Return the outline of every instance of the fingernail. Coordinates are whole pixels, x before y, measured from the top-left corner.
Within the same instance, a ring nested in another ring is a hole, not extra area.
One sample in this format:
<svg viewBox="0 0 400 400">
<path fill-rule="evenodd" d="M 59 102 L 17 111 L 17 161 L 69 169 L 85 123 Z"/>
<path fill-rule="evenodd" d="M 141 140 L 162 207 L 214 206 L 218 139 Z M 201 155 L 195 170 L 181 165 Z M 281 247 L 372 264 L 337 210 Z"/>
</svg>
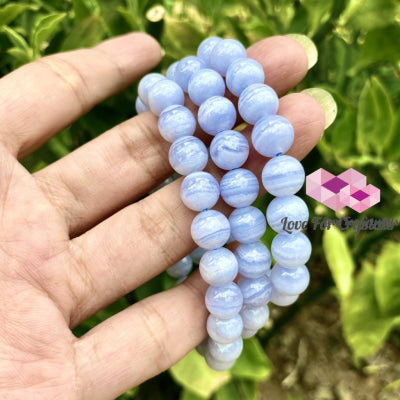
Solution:
<svg viewBox="0 0 400 400">
<path fill-rule="evenodd" d="M 308 37 L 304 35 L 300 34 L 287 34 L 286 36 L 290 37 L 300 43 L 305 50 L 307 55 L 308 61 L 308 69 L 310 69 L 317 63 L 318 57 L 318 51 L 316 46 L 312 40 Z"/>
<path fill-rule="evenodd" d="M 337 113 L 337 105 L 332 95 L 327 91 L 323 89 L 319 88 L 311 88 L 301 91 L 304 93 L 312 97 L 319 102 L 324 110 L 325 114 L 325 129 L 329 127 L 334 121 L 336 117 Z"/>
</svg>

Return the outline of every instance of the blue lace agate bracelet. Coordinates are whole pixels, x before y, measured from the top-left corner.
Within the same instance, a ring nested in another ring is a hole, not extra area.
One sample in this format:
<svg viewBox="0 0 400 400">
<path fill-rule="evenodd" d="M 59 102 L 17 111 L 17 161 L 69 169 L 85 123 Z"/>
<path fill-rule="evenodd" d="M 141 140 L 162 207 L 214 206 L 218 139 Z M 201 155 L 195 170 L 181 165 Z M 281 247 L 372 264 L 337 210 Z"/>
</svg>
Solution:
<svg viewBox="0 0 400 400">
<path fill-rule="evenodd" d="M 279 102 L 278 97 L 274 90 L 264 83 L 264 70 L 258 62 L 246 57 L 246 49 L 236 40 L 211 37 L 201 43 L 195 56 L 186 57 L 170 66 L 165 77 L 157 73 L 147 74 L 139 83 L 136 107 L 138 113 L 150 110 L 157 116 L 160 135 L 171 144 L 169 155 L 170 164 L 177 173 L 184 176 L 180 191 L 182 201 L 190 209 L 199 212 L 191 224 L 191 236 L 199 248 L 166 271 L 181 282 L 192 269 L 193 260 L 198 262 L 201 276 L 210 285 L 205 296 L 206 307 L 210 313 L 207 322 L 208 338 L 197 348 L 211 368 L 218 370 L 228 370 L 243 351 L 243 339 L 255 335 L 266 323 L 269 317 L 268 302 L 283 306 L 292 304 L 309 284 L 309 273 L 305 265 L 311 254 L 311 242 L 300 230 L 290 234 L 284 231 L 282 220 L 295 221 L 307 221 L 309 216 L 306 203 L 294 194 L 303 186 L 305 175 L 301 162 L 285 154 L 294 142 L 294 131 L 288 120 L 276 114 Z M 267 207 L 266 218 L 260 210 L 252 206 L 259 193 L 258 179 L 252 172 L 242 167 L 248 158 L 250 149 L 248 141 L 242 133 L 233 129 L 237 119 L 236 106 L 225 96 L 227 87 L 238 99 L 237 109 L 242 120 L 253 126 L 251 137 L 253 148 L 263 156 L 270 158 L 263 169 L 261 179 L 266 190 L 275 197 Z M 267 222 L 277 234 L 272 241 L 271 251 L 276 263 L 271 271 L 271 255 L 267 247 L 259 241 L 265 232 Z M 219 183 L 210 173 L 203 171 L 210 155 L 216 166 L 227 171 Z M 203 131 L 214 137 L 208 150 L 202 141 L 194 136 L 197 121 Z M 234 209 L 228 218 L 220 212 L 212 209 L 220 197 Z M 191 111 L 184 106 L 185 98 L 199 106 L 197 120 Z M 234 252 L 224 247 L 230 239 L 240 243 Z"/>
</svg>

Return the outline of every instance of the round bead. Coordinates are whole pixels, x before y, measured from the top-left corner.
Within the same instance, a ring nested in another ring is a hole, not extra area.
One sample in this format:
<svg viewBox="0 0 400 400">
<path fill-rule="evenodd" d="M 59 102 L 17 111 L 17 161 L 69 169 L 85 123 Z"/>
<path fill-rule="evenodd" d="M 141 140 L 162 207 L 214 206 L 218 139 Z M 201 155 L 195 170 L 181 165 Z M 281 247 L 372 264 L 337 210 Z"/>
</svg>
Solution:
<svg viewBox="0 0 400 400">
<path fill-rule="evenodd" d="M 182 59 L 178 64 L 175 70 L 174 79 L 177 84 L 186 92 L 188 91 L 188 85 L 191 78 L 193 74 L 202 68 L 207 67 L 204 61 L 198 57 L 193 56 L 189 56 Z"/>
<path fill-rule="evenodd" d="M 233 317 L 239 313 L 243 304 L 243 296 L 239 286 L 234 283 L 229 283 L 228 285 L 222 286 L 210 286 L 207 290 L 205 297 L 206 306 L 209 312 L 215 316 L 219 318 L 225 319 Z"/>
<path fill-rule="evenodd" d="M 252 206 L 240 208 L 233 211 L 230 216 L 229 220 L 231 228 L 231 232 L 234 239 L 242 243 L 250 243 L 258 241 L 262 237 L 265 232 L 266 228 L 266 221 L 264 216 L 262 212 L 258 209 Z"/>
<path fill-rule="evenodd" d="M 260 328 L 264 327 L 269 317 L 269 309 L 267 305 L 264 305 L 256 307 L 245 305 L 241 310 L 240 314 L 242 318 L 243 324 L 244 329 L 255 330 L 262 329 Z"/>
<path fill-rule="evenodd" d="M 251 137 L 254 148 L 261 154 L 267 157 L 273 157 L 280 153 L 283 154 L 290 148 L 294 140 L 294 131 L 292 126 L 286 118 L 278 115 L 269 115 L 258 120 L 252 131 Z"/>
<path fill-rule="evenodd" d="M 213 70 L 205 68 L 206 69 L 201 69 L 192 75 L 188 85 L 188 93 L 190 98 L 196 105 L 200 105 L 206 100 L 214 96 L 224 96 L 225 90 L 225 84 L 223 79 L 220 74 Z"/>
<path fill-rule="evenodd" d="M 172 143 L 179 138 L 185 136 L 190 136 L 194 134 L 196 127 L 196 120 L 191 111 L 187 108 L 181 105 L 174 105 L 165 109 L 161 114 L 158 120 L 158 125 L 159 131 L 162 137 L 169 142 Z"/>
<path fill-rule="evenodd" d="M 271 228 L 278 233 L 296 233 L 305 228 L 308 221 L 309 215 L 308 209 L 306 203 L 299 197 L 295 195 L 290 196 L 276 197 L 268 205 L 266 213 L 267 221 Z"/>
<path fill-rule="evenodd" d="M 194 218 L 191 227 L 191 234 L 194 242 L 199 246 L 208 250 L 216 249 L 223 246 L 229 238 L 230 234 L 230 225 L 228 219 L 220 212 L 213 210 L 208 210 L 200 213 Z"/>
<path fill-rule="evenodd" d="M 236 360 L 235 358 L 234 360 L 227 362 L 222 362 L 215 359 L 209 352 L 210 351 L 206 351 L 205 356 L 205 360 L 208 366 L 214 370 L 219 371 L 224 371 L 230 369 L 234 364 Z"/>
<path fill-rule="evenodd" d="M 210 338 L 209 337 L 208 344 L 208 350 L 211 356 L 215 359 L 222 362 L 227 362 L 235 360 L 239 357 L 243 349 L 243 341 L 241 337 L 233 342 L 224 344 L 225 343 L 219 343 Z"/>
<path fill-rule="evenodd" d="M 209 61 L 211 68 L 215 70 L 225 77 L 227 70 L 229 66 L 235 59 L 240 58 L 246 57 L 246 51 L 243 45 L 238 41 L 234 39 L 224 39 L 216 44 L 212 51 L 210 55 Z"/>
<path fill-rule="evenodd" d="M 255 243 L 241 244 L 236 248 L 235 253 L 238 263 L 239 267 L 239 271 L 242 276 L 249 278 L 257 278 L 264 275 L 269 271 L 271 264 L 271 258 L 270 253 L 268 249 L 263 243 L 259 242 L 253 242 Z"/>
<path fill-rule="evenodd" d="M 148 93 L 148 103 L 150 108 L 153 113 L 159 116 L 163 110 L 170 106 L 175 105 L 183 105 L 184 101 L 184 94 L 181 88 L 174 82 L 168 79 L 164 79 L 156 82 L 152 85 Z"/>
<path fill-rule="evenodd" d="M 265 76 L 264 71 L 261 65 L 256 61 L 252 59 L 248 58 L 240 58 L 233 61 L 229 66 L 226 75 L 226 83 L 228 88 L 235 96 L 239 96 L 244 89 L 252 84 L 259 83 L 264 83 Z"/>
<path fill-rule="evenodd" d="M 218 181 L 209 173 L 201 171 L 199 172 L 194 172 L 186 176 L 182 182 L 180 190 L 181 199 L 188 208 L 195 211 L 201 211 L 205 209 L 212 208 L 218 200 L 220 192 Z"/>
<path fill-rule="evenodd" d="M 137 97 L 136 100 L 135 105 L 137 113 L 138 114 L 142 113 L 149 110 L 148 106 L 145 105 L 140 98 L 141 97 Z"/>
<path fill-rule="evenodd" d="M 242 338 L 245 339 L 252 337 L 258 332 L 258 329 L 243 329 L 242 334 Z"/>
<path fill-rule="evenodd" d="M 149 105 L 148 100 L 149 91 L 152 86 L 157 82 L 161 80 L 165 80 L 165 78 L 162 74 L 156 73 L 152 73 L 145 75 L 140 81 L 138 87 L 138 93 L 141 100 L 144 104 L 148 106 Z"/>
<path fill-rule="evenodd" d="M 168 67 L 166 74 L 166 78 L 167 78 L 174 81 L 175 79 L 175 71 L 177 66 L 179 62 L 180 61 L 177 61 L 173 63 Z"/>
<path fill-rule="evenodd" d="M 248 157 L 249 153 L 249 145 L 247 140 L 244 135 L 239 132 L 232 130 L 225 130 L 220 132 L 215 136 L 210 145 L 210 155 L 215 164 L 222 169 L 229 170 L 236 168 L 238 168 L 244 164 Z"/>
<path fill-rule="evenodd" d="M 304 168 L 298 160 L 288 155 L 281 155 L 273 158 L 267 162 L 262 172 L 262 181 L 265 188 L 272 195 L 280 197 L 295 194 L 302 186 L 304 182 L 305 176 Z"/>
<path fill-rule="evenodd" d="M 221 180 L 220 187 L 221 195 L 225 202 L 231 206 L 237 208 L 246 207 L 252 204 L 257 198 L 259 191 L 259 185 L 258 180 L 252 172 L 246 169 L 235 169 L 226 173 Z"/>
<path fill-rule="evenodd" d="M 250 279 L 245 277 L 241 277 L 238 282 L 238 286 L 239 286 L 243 296 L 243 304 L 251 306 L 261 306 L 266 304 L 269 300 L 271 295 L 272 289 L 272 284 L 269 278 L 265 276 L 260 277 L 255 279 Z"/>
<path fill-rule="evenodd" d="M 273 287 L 271 295 L 270 302 L 278 306 L 287 306 L 292 304 L 298 299 L 299 295 L 292 295 L 294 296 L 284 294 L 277 291 L 275 287 Z"/>
<path fill-rule="evenodd" d="M 285 268 L 278 264 L 276 264 L 272 270 L 270 278 L 273 285 L 276 290 L 280 293 L 293 296 L 298 295 L 304 291 L 307 287 L 309 285 L 310 279 L 309 271 L 305 265 L 295 268 Z"/>
<path fill-rule="evenodd" d="M 191 257 L 190 256 L 186 256 L 175 264 L 167 269 L 167 274 L 171 276 L 171 277 L 178 278 L 183 277 L 189 274 L 191 270 L 193 265 L 193 261 Z"/>
<path fill-rule="evenodd" d="M 225 97 L 217 96 L 213 96 L 202 103 L 199 108 L 198 113 L 198 121 L 201 128 L 207 133 L 214 136 L 218 133 L 222 131 L 231 129 L 234 125 L 236 120 L 236 110 L 232 102 Z"/>
<path fill-rule="evenodd" d="M 207 331 L 210 337 L 215 341 L 219 343 L 230 343 L 240 338 L 243 328 L 243 324 L 241 316 L 237 314 L 231 318 L 225 319 L 218 318 L 211 314 L 210 314 L 207 320 Z"/>
<path fill-rule="evenodd" d="M 277 95 L 273 89 L 267 85 L 263 84 L 252 84 L 242 91 L 239 98 L 238 105 L 238 109 L 240 114 L 245 121 L 251 124 L 254 124 L 263 117 L 268 115 L 275 114 L 278 108 L 279 100 Z"/>
<path fill-rule="evenodd" d="M 200 247 L 197 247 L 190 255 L 192 258 L 194 262 L 199 263 L 201 258 L 207 251 L 207 250 Z"/>
<path fill-rule="evenodd" d="M 226 285 L 234 280 L 238 271 L 238 263 L 234 254 L 229 250 L 223 247 L 208 251 L 204 254 L 200 261 L 199 267 L 200 273 L 204 281 L 213 286 L 222 286 Z"/>
<path fill-rule="evenodd" d="M 223 39 L 218 37 L 209 37 L 201 42 L 198 48 L 197 52 L 197 56 L 203 60 L 209 67 L 210 64 L 210 56 L 212 51 L 216 45 L 217 43 L 222 42 Z"/>
<path fill-rule="evenodd" d="M 310 257 L 312 248 L 309 239 L 302 233 L 294 233 L 292 234 L 279 234 L 274 237 L 271 246 L 272 255 L 278 264 L 288 268 L 295 268 L 304 265 Z"/>
<path fill-rule="evenodd" d="M 192 136 L 185 136 L 175 141 L 171 146 L 169 152 L 169 160 L 172 167 L 175 171 L 182 175 L 187 175 L 194 172 L 203 170 L 206 165 L 208 160 L 208 152 L 206 147 L 202 141 L 196 137 Z"/>
</svg>

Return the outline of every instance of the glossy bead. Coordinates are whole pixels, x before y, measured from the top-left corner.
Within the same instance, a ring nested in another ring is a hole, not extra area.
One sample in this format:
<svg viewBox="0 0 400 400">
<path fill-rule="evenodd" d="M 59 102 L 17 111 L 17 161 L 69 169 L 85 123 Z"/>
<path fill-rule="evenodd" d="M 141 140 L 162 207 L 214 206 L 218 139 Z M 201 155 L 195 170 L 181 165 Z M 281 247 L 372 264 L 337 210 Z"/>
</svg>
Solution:
<svg viewBox="0 0 400 400">
<path fill-rule="evenodd" d="M 224 319 L 233 317 L 239 313 L 243 304 L 243 296 L 239 286 L 234 283 L 229 283 L 228 285 L 222 286 L 210 286 L 207 290 L 205 297 L 205 301 L 208 311 L 216 317 Z"/>
<path fill-rule="evenodd" d="M 258 209 L 252 206 L 240 208 L 233 211 L 230 216 L 229 220 L 231 228 L 231 232 L 234 239 L 242 243 L 250 243 L 258 241 L 262 237 L 265 232 L 266 228 L 266 221 L 264 216 L 262 212 Z"/>
<path fill-rule="evenodd" d="M 305 228 L 308 221 L 309 215 L 308 209 L 306 203 L 299 197 L 295 195 L 290 196 L 276 197 L 268 205 L 266 213 L 267 221 L 270 227 L 275 231 L 279 233 L 296 233 Z"/>
<path fill-rule="evenodd" d="M 204 61 L 198 57 L 193 56 L 189 56 L 182 59 L 178 64 L 175 70 L 174 80 L 186 93 L 188 90 L 188 85 L 191 78 L 193 74 L 202 68 L 207 67 Z"/>
<path fill-rule="evenodd" d="M 217 203 L 220 193 L 218 181 L 209 173 L 200 171 L 198 172 L 194 172 L 186 176 L 182 182 L 180 190 L 180 195 L 183 202 L 189 209 L 196 211 L 200 211 L 211 208 Z"/>
<path fill-rule="evenodd" d="M 282 155 L 273 158 L 268 161 L 262 171 L 262 181 L 265 188 L 269 193 L 275 196 L 281 197 L 295 194 L 302 186 L 304 182 L 305 176 L 304 168 L 298 160 L 288 155 Z"/>
<path fill-rule="evenodd" d="M 188 85 L 188 93 L 190 98 L 196 105 L 200 105 L 206 100 L 214 96 L 224 96 L 225 90 L 225 84 L 223 79 L 220 74 L 215 71 L 210 69 L 205 68 L 201 69 L 192 75 Z"/>
<path fill-rule="evenodd" d="M 252 204 L 257 198 L 259 191 L 259 185 L 258 180 L 252 172 L 246 169 L 239 168 L 230 171 L 225 174 L 221 180 L 220 185 L 221 196 L 228 205 L 237 208 L 246 207 Z"/>
<path fill-rule="evenodd" d="M 236 120 L 236 109 L 231 101 L 224 97 L 218 96 L 213 96 L 202 103 L 198 111 L 198 122 L 201 128 L 207 133 L 214 136 L 218 133 L 222 131 L 231 129 L 234 125 Z"/>
<path fill-rule="evenodd" d="M 216 249 L 223 246 L 229 238 L 230 234 L 230 227 L 228 219 L 220 212 L 213 210 L 208 210 L 200 213 L 194 218 L 191 227 L 191 234 L 194 242 L 199 246 L 208 250 Z"/>
<path fill-rule="evenodd" d="M 255 330 L 261 329 L 267 322 L 269 318 L 269 309 L 267 305 L 255 307 L 244 305 L 240 313 L 241 318 L 242 316 L 243 325 L 244 329 Z"/>
<path fill-rule="evenodd" d="M 295 268 L 285 268 L 278 264 L 276 264 L 272 270 L 270 278 L 273 285 L 276 289 L 280 293 L 293 296 L 302 293 L 307 287 L 309 285 L 310 279 L 309 271 L 305 265 Z"/>
<path fill-rule="evenodd" d="M 263 84 L 252 84 L 242 91 L 238 103 L 238 109 L 240 114 L 245 121 L 251 124 L 254 124 L 263 117 L 268 115 L 275 114 L 278 108 L 279 100 L 277 95 L 273 89 L 267 85 Z"/>
<path fill-rule="evenodd" d="M 162 137 L 169 142 L 172 143 L 179 138 L 185 136 L 190 136 L 194 134 L 196 127 L 196 120 L 191 111 L 187 108 L 181 105 L 174 105 L 165 109 L 161 114 L 158 120 L 158 125 L 159 131 Z"/>
<path fill-rule="evenodd" d="M 145 75 L 140 81 L 138 87 L 138 93 L 140 98 L 143 103 L 144 104 L 148 106 L 149 105 L 148 98 L 150 88 L 157 82 L 161 80 L 165 80 L 165 78 L 162 74 L 156 73 L 152 73 Z"/>
<path fill-rule="evenodd" d="M 245 339 L 252 337 L 258 332 L 258 329 L 246 329 L 244 328 L 242 332 L 242 338 Z"/>
<path fill-rule="evenodd" d="M 206 147 L 202 141 L 196 137 L 192 136 L 185 136 L 175 141 L 171 146 L 169 152 L 169 160 L 172 167 L 176 172 L 182 175 L 187 175 L 194 172 L 203 170 L 207 163 L 208 159 L 208 152 Z"/>
<path fill-rule="evenodd" d="M 222 286 L 226 285 L 234 280 L 238 271 L 238 263 L 234 254 L 229 250 L 223 247 L 216 249 L 207 251 L 203 256 L 200 261 L 199 267 L 200 273 L 204 281 L 213 286 Z"/>
<path fill-rule="evenodd" d="M 225 75 L 229 66 L 235 59 L 240 58 L 246 57 L 246 51 L 243 45 L 238 41 L 234 39 L 224 39 L 216 44 L 212 51 L 210 55 L 209 62 L 211 68 L 215 70 L 225 77 Z"/>
<path fill-rule="evenodd" d="M 278 115 L 269 115 L 257 121 L 252 131 L 251 138 L 253 145 L 257 152 L 267 157 L 273 157 L 278 154 L 286 153 L 291 146 L 294 140 L 294 131 L 292 126 L 286 118 Z"/>
<path fill-rule="evenodd" d="M 227 362 L 235 360 L 239 357 L 243 349 L 243 342 L 241 337 L 233 342 L 229 343 L 219 343 L 210 338 L 209 337 L 208 344 L 208 350 L 212 357 L 218 361 Z"/>
<path fill-rule="evenodd" d="M 190 255 L 192 258 L 194 262 L 199 263 L 201 258 L 207 251 L 207 250 L 200 247 L 197 247 Z"/>
<path fill-rule="evenodd" d="M 279 234 L 274 237 L 271 246 L 271 253 L 277 263 L 285 267 L 294 268 L 302 266 L 309 260 L 311 253 L 311 244 L 308 238 L 302 233 L 295 233 L 291 234 Z"/>
<path fill-rule="evenodd" d="M 235 96 L 239 96 L 244 89 L 252 84 L 259 83 L 264 83 L 265 76 L 264 71 L 262 67 L 258 62 L 253 59 L 247 58 L 240 58 L 233 61 L 229 66 L 226 73 L 226 83 L 228 88 Z"/>
<path fill-rule="evenodd" d="M 173 63 L 168 67 L 166 74 L 166 78 L 167 78 L 174 81 L 175 79 L 175 71 L 177 66 L 179 62 L 180 61 L 177 61 Z"/>
<path fill-rule="evenodd" d="M 235 363 L 236 359 L 233 360 L 228 362 L 222 362 L 215 359 L 209 352 L 210 351 L 206 351 L 205 356 L 205 360 L 208 366 L 214 370 L 217 371 L 224 371 L 230 369 Z"/>
<path fill-rule="evenodd" d="M 244 164 L 248 157 L 249 153 L 249 145 L 247 140 L 244 135 L 239 132 L 232 130 L 225 130 L 220 132 L 215 136 L 210 145 L 210 155 L 215 164 L 222 169 L 229 170 L 236 168 L 238 168 Z"/>
<path fill-rule="evenodd" d="M 210 314 L 207 320 L 207 331 L 210 337 L 215 341 L 219 343 L 230 343 L 240 338 L 243 328 L 243 324 L 241 316 L 238 314 L 232 317 L 227 319 L 223 319 L 215 317 L 214 315 Z"/>
<path fill-rule="evenodd" d="M 198 48 L 197 52 L 197 56 L 203 60 L 209 67 L 210 64 L 210 56 L 213 49 L 216 45 L 217 43 L 222 42 L 223 39 L 218 37 L 209 37 L 201 42 Z"/>
<path fill-rule="evenodd" d="M 261 306 L 266 304 L 269 300 L 271 295 L 272 289 L 272 284 L 269 278 L 265 276 L 260 277 L 255 279 L 250 279 L 245 277 L 241 277 L 238 282 L 238 286 L 239 286 L 243 296 L 243 304 L 251 306 Z"/>
<path fill-rule="evenodd" d="M 239 267 L 239 271 L 242 276 L 249 278 L 257 278 L 264 275 L 269 271 L 271 264 L 271 258 L 270 253 L 268 249 L 263 243 L 259 242 L 253 242 L 255 243 L 241 244 L 236 248 L 235 253 L 238 263 Z"/>
<path fill-rule="evenodd" d="M 152 85 L 148 93 L 148 103 L 150 108 L 153 113 L 159 116 L 163 110 L 170 106 L 175 105 L 183 105 L 184 101 L 184 94 L 181 88 L 174 82 L 168 79 L 164 79 L 156 82 Z"/>
<path fill-rule="evenodd" d="M 137 114 L 141 114 L 142 113 L 149 110 L 148 106 L 145 105 L 140 98 L 141 97 L 137 97 L 136 99 L 135 106 Z"/>
<path fill-rule="evenodd" d="M 186 256 L 175 264 L 167 269 L 167 274 L 171 276 L 171 277 L 178 278 L 183 277 L 189 274 L 191 270 L 193 265 L 193 261 L 191 257 L 190 256 Z"/>
<path fill-rule="evenodd" d="M 292 304 L 298 299 L 299 295 L 294 295 L 292 296 L 281 293 L 277 291 L 275 287 L 273 287 L 271 295 L 270 302 L 278 306 L 287 306 Z"/>
</svg>

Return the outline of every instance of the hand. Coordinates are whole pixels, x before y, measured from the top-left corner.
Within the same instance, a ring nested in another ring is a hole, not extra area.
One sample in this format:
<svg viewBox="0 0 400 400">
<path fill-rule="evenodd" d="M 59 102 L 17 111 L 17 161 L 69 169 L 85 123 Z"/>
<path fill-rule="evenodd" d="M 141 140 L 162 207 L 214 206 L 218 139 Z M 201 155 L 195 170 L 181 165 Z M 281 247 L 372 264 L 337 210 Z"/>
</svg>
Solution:
<svg viewBox="0 0 400 400">
<path fill-rule="evenodd" d="M 149 112 L 128 120 L 39 172 L 31 174 L 18 162 L 99 102 L 125 88 L 160 61 L 161 52 L 157 43 L 147 35 L 136 33 L 107 41 L 92 49 L 48 56 L 23 67 L 0 79 L 0 251 L 0 399 L 38 399 L 103 400 L 113 398 L 173 365 L 204 338 L 207 313 L 204 304 L 205 285 L 196 272 L 181 285 L 166 292 L 149 297 L 107 320 L 78 340 L 70 329 L 104 307 L 152 278 L 193 250 L 195 246 L 190 237 L 190 224 L 194 214 L 179 201 L 179 180 L 133 204 L 172 173 L 167 157 L 169 144 L 159 136 L 156 118 Z M 281 96 L 295 86 L 307 73 L 307 59 L 304 49 L 288 36 L 264 39 L 250 48 L 247 53 L 263 65 L 267 81 Z M 296 139 L 290 153 L 301 160 L 312 148 L 323 134 L 325 114 L 318 102 L 306 94 L 289 94 L 281 98 L 279 113 L 289 119 L 294 126 Z M 265 161 L 253 153 L 246 165 L 259 175 Z"/>
</svg>

